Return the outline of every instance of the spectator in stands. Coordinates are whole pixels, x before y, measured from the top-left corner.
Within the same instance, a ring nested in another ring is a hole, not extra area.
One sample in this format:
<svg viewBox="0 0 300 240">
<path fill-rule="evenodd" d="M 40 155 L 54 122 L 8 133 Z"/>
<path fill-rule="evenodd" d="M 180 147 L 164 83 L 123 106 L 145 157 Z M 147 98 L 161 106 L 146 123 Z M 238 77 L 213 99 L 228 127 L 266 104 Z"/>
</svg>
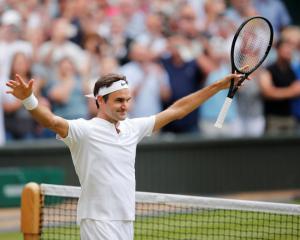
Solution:
<svg viewBox="0 0 300 240">
<path fill-rule="evenodd" d="M 27 27 L 25 31 L 24 38 L 27 42 L 29 42 L 32 48 L 32 57 L 33 63 L 38 64 L 40 64 L 39 59 L 39 54 L 40 48 L 44 43 L 46 40 L 46 34 L 42 26 L 38 26 L 34 27 Z"/>
<path fill-rule="evenodd" d="M 199 21 L 201 32 L 204 34 L 209 37 L 213 36 L 218 35 L 219 28 L 220 24 L 220 20 L 223 16 L 226 10 L 226 4 L 224 0 L 205 0 L 203 5 L 204 13 L 204 17 L 200 23 Z"/>
<path fill-rule="evenodd" d="M 196 9 L 193 9 L 191 5 L 186 4 L 182 6 L 181 7 L 178 14 L 177 25 L 177 33 L 185 37 L 185 43 L 182 47 L 181 52 L 186 61 L 189 61 L 198 57 L 203 51 L 203 47 L 201 42 L 199 38 L 200 29 L 197 23 L 197 16 L 195 10 Z"/>
<path fill-rule="evenodd" d="M 120 16 L 115 16 L 111 18 L 111 23 L 109 32 L 104 37 L 109 44 L 110 50 L 110 55 L 118 59 L 120 65 L 123 65 L 129 61 L 128 57 L 130 44 L 132 43 L 133 39 L 133 38 L 128 35 L 125 30 L 124 19 Z"/>
<path fill-rule="evenodd" d="M 230 0 L 230 5 L 228 9 L 226 11 L 226 16 L 230 18 L 236 25 L 237 27 L 246 19 L 253 16 L 258 15 L 257 9 L 255 7 L 253 3 L 253 0 Z"/>
<path fill-rule="evenodd" d="M 15 54 L 20 51 L 30 55 L 32 51 L 32 47 L 28 42 L 21 40 L 22 32 L 22 27 L 24 23 L 22 20 L 21 15 L 16 11 L 11 9 L 7 10 L 1 14 L 0 23 L 1 24 L 0 29 L 0 88 L 3 89 L 6 87 L 4 85 L 8 78 L 10 73 L 12 61 Z M 0 145 L 3 145 L 5 141 L 5 134 L 3 105 L 3 101 L 5 97 L 1 95 L 1 99 L 0 106 L 1 104 L 0 113 Z"/>
<path fill-rule="evenodd" d="M 206 38 L 203 38 L 200 33 L 200 28 L 198 24 L 195 9 L 193 9 L 191 5 L 185 4 L 181 6 L 178 14 L 177 25 L 177 31 L 176 31 L 178 35 L 182 35 L 184 38 L 184 44 L 181 45 L 180 50 L 181 57 L 183 57 L 183 60 L 186 62 L 196 59 L 198 63 L 201 67 L 205 74 L 207 74 L 213 70 L 212 64 L 213 64 L 206 52 L 207 51 Z"/>
<path fill-rule="evenodd" d="M 120 71 L 127 77 L 133 99 L 131 107 L 129 113 L 130 117 L 136 117 L 149 116 L 157 113 L 162 111 L 161 100 L 165 100 L 169 98 L 170 92 L 168 79 L 167 75 L 163 69 L 158 65 L 153 62 L 152 55 L 147 47 L 139 43 L 135 43 L 131 46 L 130 55 L 131 61 L 121 67 Z"/>
<path fill-rule="evenodd" d="M 102 58 L 107 55 L 109 47 L 107 42 L 96 33 L 92 33 L 85 35 L 84 39 L 83 46 L 87 61 L 86 62 L 86 68 L 84 71 L 84 77 L 90 86 L 94 86 L 94 84 L 96 80 L 101 74 L 101 69 L 102 67 L 100 63 Z"/>
<path fill-rule="evenodd" d="M 41 27 L 46 31 L 48 31 L 51 23 L 51 12 L 49 8 L 56 1 L 43 1 L 43 4 L 36 0 L 30 0 L 26 1 L 15 1 L 18 4 L 16 4 L 11 8 L 17 11 L 20 15 L 23 22 L 22 27 L 23 29 Z"/>
<path fill-rule="evenodd" d="M 163 35 L 163 31 L 162 20 L 161 16 L 157 14 L 151 14 L 153 15 L 148 15 L 146 21 L 146 31 L 142 34 L 136 38 L 136 41 L 145 46 L 146 46 L 153 55 L 158 56 L 162 54 L 162 53 L 166 51 L 166 47 L 167 43 L 166 39 Z"/>
<path fill-rule="evenodd" d="M 166 17 L 170 17 L 173 15 L 177 14 L 178 9 L 180 9 L 180 1 L 176 0 L 153 0 L 151 6 L 152 12 L 154 12 L 162 15 Z"/>
<path fill-rule="evenodd" d="M 10 95 L 5 95 L 3 106 L 5 114 L 5 128 L 6 136 L 7 140 L 18 140 L 31 139 L 37 136 L 37 132 L 39 127 L 33 120 L 28 112 L 24 110 L 21 103 L 15 98 Z M 27 83 L 33 77 L 31 57 L 21 52 L 17 52 L 13 58 L 9 77 L 6 81 L 14 78 L 17 72 Z M 40 96 L 39 89 L 39 80 L 37 77 L 37 84 L 34 89 L 36 96 L 38 96 L 39 100 L 43 105 L 47 105 L 48 103 L 45 99 Z"/>
<path fill-rule="evenodd" d="M 125 25 L 125 31 L 126 35 L 130 38 L 135 38 L 141 34 L 145 31 L 145 16 L 144 14 L 138 7 L 137 1 L 133 0 L 119 0 L 118 7 Z"/>
<path fill-rule="evenodd" d="M 9 75 L 11 64 L 12 59 L 15 53 L 21 51 L 27 54 L 32 54 L 32 49 L 31 45 L 27 42 L 21 39 L 22 33 L 22 27 L 24 24 L 22 20 L 21 16 L 17 11 L 13 10 L 8 10 L 3 13 L 1 17 L 1 28 L 0 51 L 0 79 L 8 79 Z"/>
<path fill-rule="evenodd" d="M 252 81 L 245 84 L 237 93 L 236 97 L 237 107 L 238 105 L 239 123 L 240 135 L 248 136 L 253 137 L 258 137 L 264 134 L 265 130 L 265 126 L 264 105 L 259 80 L 259 73 L 261 69 L 257 70 L 251 74 Z"/>
<path fill-rule="evenodd" d="M 300 27 L 298 26 L 287 26 L 282 32 L 282 38 L 285 39 L 296 46 L 296 48 L 293 52 L 292 65 L 293 70 L 295 71 L 295 76 L 296 74 L 297 81 L 300 81 Z M 299 135 L 300 131 L 300 96 L 299 96 L 291 100 L 292 106 L 292 112 L 297 121 L 297 132 Z"/>
<path fill-rule="evenodd" d="M 57 18 L 59 19 L 54 20 L 51 35 L 51 39 L 43 44 L 40 49 L 40 60 L 48 70 L 52 71 L 51 70 L 55 64 L 56 59 L 61 58 L 61 55 L 67 55 L 71 57 L 76 65 L 77 68 L 82 72 L 85 67 L 85 60 L 82 48 L 76 44 L 68 40 L 68 39 L 74 35 L 76 31 L 72 25 L 66 19 L 62 18 Z"/>
<path fill-rule="evenodd" d="M 294 133 L 296 126 L 296 122 L 291 110 L 291 100 L 295 97 L 300 95 L 300 82 L 296 80 L 296 76 L 291 65 L 292 55 L 295 47 L 292 43 L 285 39 L 281 39 L 276 43 L 277 55 L 277 59 L 275 63 L 267 67 L 265 71 L 261 74 L 260 81 L 261 88 L 264 99 L 264 109 L 266 120 L 266 133 L 274 134 L 283 133 Z"/>
<path fill-rule="evenodd" d="M 74 32 L 72 35 L 69 39 L 69 40 L 82 47 L 83 41 L 83 33 L 80 19 L 81 15 L 81 14 L 85 14 L 82 8 L 83 4 L 79 2 L 82 2 L 80 1 L 74 1 L 66 0 L 68 1 L 63 0 L 65 1 L 58 1 L 59 12 L 58 17 L 66 19 L 72 26 Z"/>
<path fill-rule="evenodd" d="M 290 25 L 292 21 L 288 11 L 284 3 L 280 0 L 253 0 L 253 3 L 259 14 L 260 15 L 266 17 L 272 24 L 276 38 L 280 37 L 280 33 L 286 26 Z"/>
<path fill-rule="evenodd" d="M 197 14 L 197 19 L 200 23 L 203 22 L 206 17 L 205 10 L 204 11 L 205 6 L 204 6 L 206 2 L 210 1 L 212 0 L 188 0 L 187 3 L 191 5 Z"/>
<path fill-rule="evenodd" d="M 186 48 L 186 43 L 184 37 L 180 35 L 175 35 L 168 38 L 169 55 L 164 55 L 161 59 L 161 63 L 167 73 L 169 78 L 171 91 L 171 97 L 167 100 L 163 101 L 164 108 L 166 108 L 174 102 L 182 97 L 199 89 L 202 85 L 205 77 L 204 73 L 196 59 L 188 60 L 187 61 L 181 50 Z M 198 110 L 195 110 L 183 119 L 175 121 L 171 123 L 162 130 L 166 132 L 181 133 L 198 133 Z"/>
<path fill-rule="evenodd" d="M 52 78 L 48 82 L 47 90 L 47 95 L 50 101 L 53 112 L 67 119 L 78 118 L 86 118 L 90 115 L 87 110 L 87 103 L 84 94 L 88 92 L 89 90 L 86 83 L 83 79 L 78 70 L 77 71 L 77 66 L 72 57 L 67 55 L 65 55 L 58 59 L 57 59 L 55 71 L 53 73 Z"/>
</svg>

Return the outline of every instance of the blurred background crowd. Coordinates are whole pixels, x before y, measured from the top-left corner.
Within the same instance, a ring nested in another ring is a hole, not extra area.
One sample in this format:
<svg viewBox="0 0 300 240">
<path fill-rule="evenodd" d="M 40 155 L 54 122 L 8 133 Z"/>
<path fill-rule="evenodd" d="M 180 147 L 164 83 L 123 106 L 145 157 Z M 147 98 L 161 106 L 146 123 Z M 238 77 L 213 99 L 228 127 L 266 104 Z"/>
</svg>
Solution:
<svg viewBox="0 0 300 240">
<path fill-rule="evenodd" d="M 274 45 L 268 58 L 263 67 L 252 75 L 252 81 L 248 81 L 238 93 L 227 117 L 223 129 L 217 129 L 213 126 L 228 91 L 222 91 L 206 102 L 196 111 L 183 119 L 170 124 L 161 133 L 178 133 L 198 134 L 202 136 L 251 136 L 256 137 L 266 134 L 293 134 L 299 132 L 300 126 L 300 33 L 299 27 L 294 24 L 283 1 L 275 0 L 119 0 L 0 0 L 0 80 L 1 86 L 0 133 L 0 143 L 15 140 L 50 138 L 56 137 L 51 131 L 43 128 L 33 121 L 30 115 L 14 97 L 5 93 L 5 82 L 17 73 L 26 80 L 35 79 L 35 93 L 41 103 L 50 108 L 54 113 L 67 119 L 82 118 L 91 119 L 97 111 L 94 99 L 89 99 L 84 96 L 92 92 L 94 82 L 102 75 L 112 72 L 118 72 L 126 75 L 133 95 L 129 116 L 136 117 L 152 115 L 164 109 L 178 99 L 216 81 L 231 71 L 229 54 L 233 35 L 240 24 L 250 16 L 260 15 L 269 19 L 274 27 L 275 35 Z"/>
</svg>

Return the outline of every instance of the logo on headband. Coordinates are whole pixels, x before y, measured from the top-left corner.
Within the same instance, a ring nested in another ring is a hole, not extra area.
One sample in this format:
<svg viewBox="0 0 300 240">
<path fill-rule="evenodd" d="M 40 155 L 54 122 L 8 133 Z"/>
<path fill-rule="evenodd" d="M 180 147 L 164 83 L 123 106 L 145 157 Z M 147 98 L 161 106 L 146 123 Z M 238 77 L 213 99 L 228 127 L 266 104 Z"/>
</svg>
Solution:
<svg viewBox="0 0 300 240">
<path fill-rule="evenodd" d="M 104 96 L 110 93 L 123 89 L 128 89 L 128 85 L 126 81 L 122 80 L 121 80 L 114 82 L 111 86 L 107 87 L 103 87 L 99 88 L 98 94 L 95 96 L 92 94 L 85 95 L 86 97 L 91 98 L 97 98 L 97 96 Z"/>
<path fill-rule="evenodd" d="M 128 84 L 124 80 L 120 80 L 115 82 L 111 85 L 112 86 L 100 88 L 98 92 L 98 95 L 103 96 L 110 93 L 123 89 L 128 88 Z"/>
</svg>

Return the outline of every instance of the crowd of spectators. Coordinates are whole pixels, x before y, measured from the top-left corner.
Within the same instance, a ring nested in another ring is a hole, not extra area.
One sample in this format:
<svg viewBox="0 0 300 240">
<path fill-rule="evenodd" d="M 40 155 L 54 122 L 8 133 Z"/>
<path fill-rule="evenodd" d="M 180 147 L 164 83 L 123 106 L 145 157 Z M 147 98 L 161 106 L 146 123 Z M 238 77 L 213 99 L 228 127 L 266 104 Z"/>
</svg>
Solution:
<svg viewBox="0 0 300 240">
<path fill-rule="evenodd" d="M 147 116 L 159 112 L 180 98 L 215 81 L 231 71 L 229 55 L 232 38 L 237 28 L 244 19 L 257 15 L 261 15 L 271 20 L 275 33 L 274 47 L 265 64 L 239 92 L 221 130 L 213 127 L 214 122 L 226 96 L 226 91 L 220 92 L 188 116 L 167 126 L 161 132 L 182 133 L 194 133 L 211 136 L 227 135 L 232 136 L 260 136 L 265 133 L 299 132 L 300 112 L 300 70 L 300 31 L 298 26 L 294 26 L 284 3 L 278 0 L 123 0 L 0 0 L 0 70 L 1 94 L 0 125 L 0 143 L 10 140 L 45 138 L 54 137 L 53 133 L 39 126 L 13 97 L 6 94 L 5 82 L 17 73 L 26 80 L 35 79 L 35 93 L 41 103 L 49 107 L 56 114 L 68 119 L 93 117 L 97 111 L 94 100 L 83 96 L 92 92 L 94 81 L 104 74 L 111 72 L 119 72 L 126 75 L 134 97 L 130 108 L 129 117 Z"/>
</svg>

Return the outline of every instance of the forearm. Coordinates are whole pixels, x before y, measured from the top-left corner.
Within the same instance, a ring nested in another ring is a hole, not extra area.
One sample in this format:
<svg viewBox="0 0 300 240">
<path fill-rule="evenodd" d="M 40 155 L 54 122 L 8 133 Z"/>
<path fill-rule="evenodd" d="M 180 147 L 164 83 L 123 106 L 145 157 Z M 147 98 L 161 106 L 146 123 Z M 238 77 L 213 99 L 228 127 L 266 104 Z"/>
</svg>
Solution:
<svg viewBox="0 0 300 240">
<path fill-rule="evenodd" d="M 32 109 L 28 109 L 26 106 L 26 104 L 24 105 L 27 109 L 30 113 L 33 118 L 42 126 L 51 130 L 63 137 L 66 137 L 68 132 L 68 122 L 64 119 L 58 116 L 57 116 L 50 111 L 50 109 L 42 104 L 37 103 L 35 107 Z M 23 103 L 24 104 L 24 100 Z"/>
<path fill-rule="evenodd" d="M 176 112 L 176 119 L 180 119 L 184 117 L 190 113 L 191 112 L 195 110 L 203 103 L 212 96 L 216 94 L 218 92 L 223 89 L 220 82 L 217 82 L 204 88 L 198 91 L 180 99 L 170 106 L 170 110 L 172 110 L 175 114 Z"/>
<path fill-rule="evenodd" d="M 55 116 L 46 106 L 42 106 L 40 103 L 35 109 L 29 111 L 31 115 L 38 123 L 44 127 L 51 129 L 53 129 L 55 125 Z"/>
<path fill-rule="evenodd" d="M 294 97 L 300 94 L 300 84 L 299 82 L 295 82 L 291 85 L 286 87 L 279 87 L 275 86 L 273 82 L 271 73 L 267 71 L 263 71 L 260 76 L 259 82 L 261 89 L 262 94 L 265 98 L 277 100 L 285 99 Z"/>
<path fill-rule="evenodd" d="M 5 84 L 11 89 L 5 92 L 11 94 L 18 99 L 21 100 L 24 106 L 31 114 L 34 119 L 43 126 L 52 130 L 58 134 L 62 137 L 66 137 L 68 133 L 69 127 L 68 121 L 60 117 L 56 116 L 46 107 L 38 103 L 38 99 L 34 96 L 33 91 L 33 85 L 34 81 L 32 78 L 27 84 L 17 73 L 14 80 L 10 80 Z"/>
<path fill-rule="evenodd" d="M 62 137 L 66 137 L 68 134 L 69 126 L 67 120 L 58 116 L 57 116 L 50 111 L 50 109 L 45 106 L 39 104 L 35 109 L 29 111 L 32 117 L 40 124 L 44 127 L 49 129 L 56 133 Z"/>
<path fill-rule="evenodd" d="M 291 98 L 296 96 L 295 95 L 293 89 L 291 89 L 291 87 L 278 88 L 276 87 L 271 87 L 268 89 L 263 90 L 263 94 L 266 98 L 271 99 L 278 100 Z"/>
<path fill-rule="evenodd" d="M 198 91 L 180 99 L 175 102 L 175 103 L 165 110 L 157 114 L 155 119 L 155 123 L 153 131 L 157 131 L 172 121 L 183 118 L 190 113 L 198 108 L 201 104 L 221 90 L 225 89 L 229 87 L 231 81 L 233 81 L 236 85 L 241 78 L 241 74 L 230 74 L 224 78 Z"/>
</svg>

